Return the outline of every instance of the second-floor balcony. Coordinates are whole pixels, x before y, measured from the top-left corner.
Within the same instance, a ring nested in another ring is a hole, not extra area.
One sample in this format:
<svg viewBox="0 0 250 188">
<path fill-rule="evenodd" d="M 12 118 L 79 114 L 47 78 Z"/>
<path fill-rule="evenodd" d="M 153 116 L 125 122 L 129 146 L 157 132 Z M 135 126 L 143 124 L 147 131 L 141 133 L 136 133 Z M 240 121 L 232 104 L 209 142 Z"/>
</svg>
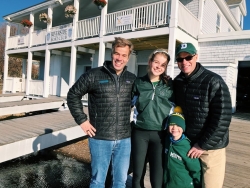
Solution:
<svg viewBox="0 0 250 188">
<path fill-rule="evenodd" d="M 169 25 L 171 5 L 171 0 L 167 1 L 160 1 L 155 3 L 147 4 L 106 14 L 105 21 L 105 28 L 104 35 L 109 35 L 118 33 L 129 32 L 134 32 L 140 30 L 147 30 L 154 29 L 160 27 L 168 27 Z M 87 38 L 92 37 L 98 37 L 100 33 L 101 16 L 97 16 L 85 19 L 77 21 L 75 25 L 73 25 L 73 21 L 69 23 L 53 27 L 49 29 L 39 29 L 35 30 L 29 34 L 18 34 L 14 36 L 9 37 L 8 42 L 8 46 L 7 50 L 16 49 L 39 46 L 52 43 L 59 42 L 71 41 L 74 33 L 75 33 L 74 40 L 78 40 Z M 184 5 L 179 2 L 178 15 L 178 27 L 180 28 L 195 38 L 196 38 L 199 32 L 199 21 Z"/>
</svg>

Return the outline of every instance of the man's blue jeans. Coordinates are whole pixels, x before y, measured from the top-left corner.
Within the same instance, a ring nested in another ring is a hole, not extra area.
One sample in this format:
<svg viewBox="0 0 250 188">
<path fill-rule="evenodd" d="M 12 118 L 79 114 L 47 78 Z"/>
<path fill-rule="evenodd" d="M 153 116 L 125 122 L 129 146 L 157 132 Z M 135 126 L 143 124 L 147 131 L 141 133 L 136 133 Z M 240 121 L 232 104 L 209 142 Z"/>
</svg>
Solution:
<svg viewBox="0 0 250 188">
<path fill-rule="evenodd" d="M 125 188 L 126 186 L 127 175 L 130 161 L 131 145 L 131 139 L 129 138 L 118 140 L 113 141 L 107 140 L 101 140 L 89 138 L 89 145 L 91 157 L 91 166 L 92 170 L 91 175 L 92 175 L 91 179 L 90 188 L 105 188 L 105 182 L 110 162 L 111 160 L 112 168 L 112 188 Z"/>
</svg>

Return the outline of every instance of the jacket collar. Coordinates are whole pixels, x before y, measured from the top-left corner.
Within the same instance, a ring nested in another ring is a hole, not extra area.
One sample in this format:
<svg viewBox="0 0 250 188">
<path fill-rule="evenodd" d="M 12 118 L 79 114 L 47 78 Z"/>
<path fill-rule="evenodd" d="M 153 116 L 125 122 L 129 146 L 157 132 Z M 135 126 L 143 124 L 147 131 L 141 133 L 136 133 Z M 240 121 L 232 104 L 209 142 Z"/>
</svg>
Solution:
<svg viewBox="0 0 250 188">
<path fill-rule="evenodd" d="M 151 83 L 150 79 L 147 73 L 146 75 L 145 75 L 142 77 L 141 77 L 143 81 L 146 81 Z M 164 82 L 160 79 L 159 82 L 160 83 Z"/>
<path fill-rule="evenodd" d="M 191 81 L 195 79 L 201 75 L 204 71 L 205 69 L 201 64 L 197 62 L 195 70 L 188 76 L 184 76 L 186 75 L 182 72 L 181 71 L 180 76 L 184 79 Z"/>
<path fill-rule="evenodd" d="M 110 61 L 105 61 L 103 65 L 103 67 L 111 73 L 114 74 L 116 74 L 116 72 L 113 68 L 112 62 Z M 125 66 L 121 74 L 127 70 L 127 66 Z"/>
</svg>

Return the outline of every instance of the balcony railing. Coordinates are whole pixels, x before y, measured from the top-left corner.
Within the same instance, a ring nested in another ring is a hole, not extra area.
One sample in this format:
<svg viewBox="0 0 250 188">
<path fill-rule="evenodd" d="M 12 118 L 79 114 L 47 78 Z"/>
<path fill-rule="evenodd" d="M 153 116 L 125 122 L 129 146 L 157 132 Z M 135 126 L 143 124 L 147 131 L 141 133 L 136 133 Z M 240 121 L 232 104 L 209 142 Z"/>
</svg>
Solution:
<svg viewBox="0 0 250 188">
<path fill-rule="evenodd" d="M 169 16 L 170 12 L 168 10 L 168 1 L 163 1 L 155 3 L 154 3 L 133 8 L 108 14 L 107 13 L 106 28 L 106 32 L 107 34 L 112 33 L 137 30 L 154 28 L 159 26 L 168 24 L 169 22 Z"/>
<path fill-rule="evenodd" d="M 9 93 L 24 92 L 25 90 L 25 79 L 13 77 L 8 77 L 5 82 L 4 85 L 5 87 L 5 91 L 3 91 Z"/>
<path fill-rule="evenodd" d="M 188 33 L 192 36 L 196 38 L 198 38 L 197 37 L 199 33 L 200 27 L 199 29 L 200 24 L 198 19 L 180 2 L 179 1 L 178 18 L 178 26 L 183 30 Z"/>
<path fill-rule="evenodd" d="M 141 30 L 154 28 L 162 26 L 166 26 L 169 24 L 170 12 L 170 0 L 167 0 L 158 2 L 140 6 L 115 12 L 110 13 L 106 15 L 105 32 L 107 35 L 116 33 L 127 32 L 132 32 L 137 30 Z M 72 22 L 68 24 L 62 25 L 51 28 L 49 32 L 45 30 L 36 31 L 32 33 L 32 46 L 44 45 L 45 43 L 49 43 L 65 41 L 71 40 L 73 35 L 73 29 Z M 199 20 L 179 1 L 178 18 L 178 26 L 183 30 L 188 33 L 192 36 L 196 38 L 199 33 Z M 75 28 L 76 30 L 76 39 L 98 36 L 100 31 L 101 16 L 90 18 L 78 21 Z M 28 47 L 29 37 L 28 33 L 25 35 L 20 35 L 9 37 L 9 49 L 23 48 Z"/>
<path fill-rule="evenodd" d="M 44 84 L 43 80 L 30 80 L 30 87 L 29 94 L 35 96 L 43 96 L 43 91 L 44 89 L 43 84 L 44 86 L 43 82 Z"/>
<path fill-rule="evenodd" d="M 98 36 L 100 31 L 100 16 L 98 16 L 93 18 L 87 19 L 85 19 L 77 22 L 76 33 L 76 38 L 82 38 L 89 37 Z"/>
<path fill-rule="evenodd" d="M 18 35 L 9 37 L 8 42 L 8 44 L 9 48 L 7 49 L 13 49 L 24 48 L 28 47 L 29 41 L 29 34 L 24 34 L 26 35 Z"/>
<path fill-rule="evenodd" d="M 45 29 L 43 30 L 38 30 L 33 32 L 32 35 L 32 46 L 44 45 L 46 41 L 45 39 L 46 37 L 47 30 Z"/>
</svg>

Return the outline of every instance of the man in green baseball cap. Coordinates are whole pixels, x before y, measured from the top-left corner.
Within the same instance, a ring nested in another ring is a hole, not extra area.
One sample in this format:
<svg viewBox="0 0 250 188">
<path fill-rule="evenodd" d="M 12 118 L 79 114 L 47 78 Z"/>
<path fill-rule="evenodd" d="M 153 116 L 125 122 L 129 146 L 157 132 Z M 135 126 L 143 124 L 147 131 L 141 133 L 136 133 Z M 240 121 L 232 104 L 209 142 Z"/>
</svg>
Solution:
<svg viewBox="0 0 250 188">
<path fill-rule="evenodd" d="M 185 134 L 191 141 L 192 147 L 187 154 L 191 158 L 200 158 L 202 166 L 203 176 L 203 188 L 222 188 L 225 174 L 226 156 L 226 149 L 225 149 L 229 142 L 229 126 L 231 121 L 232 113 L 231 97 L 227 86 L 221 76 L 208 70 L 199 63 L 197 62 L 198 56 L 197 51 L 193 44 L 186 42 L 177 46 L 176 51 L 176 61 L 178 66 L 181 71 L 174 80 L 174 85 L 175 103 L 182 108 L 184 116 L 186 119 L 186 129 Z"/>
</svg>

